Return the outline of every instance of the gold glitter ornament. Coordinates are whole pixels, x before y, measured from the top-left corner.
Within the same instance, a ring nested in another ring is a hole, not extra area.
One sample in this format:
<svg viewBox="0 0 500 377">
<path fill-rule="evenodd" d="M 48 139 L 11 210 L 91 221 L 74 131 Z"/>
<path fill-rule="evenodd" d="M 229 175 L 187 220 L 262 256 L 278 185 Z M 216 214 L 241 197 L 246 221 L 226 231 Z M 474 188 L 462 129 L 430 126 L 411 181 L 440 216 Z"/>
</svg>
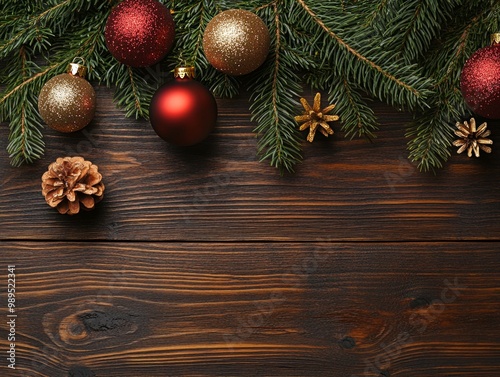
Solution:
<svg viewBox="0 0 500 377">
<path fill-rule="evenodd" d="M 268 55 L 270 46 L 270 38 L 268 29 L 260 17 L 251 12 L 244 10 L 228 10 L 217 14 L 208 24 L 204 33 L 203 40 L 203 48 L 207 59 L 213 67 L 220 71 L 229 75 L 237 76 L 247 74 L 253 71 L 262 65 Z"/>
<path fill-rule="evenodd" d="M 86 72 L 86 68 L 82 65 L 70 62 L 67 73 L 58 75 L 49 80 L 43 87 L 40 93 L 38 101 L 38 107 L 40 115 L 50 128 L 66 133 L 80 130 L 90 123 L 93 118 L 95 113 L 96 101 L 95 91 L 89 82 L 84 79 Z"/>
</svg>

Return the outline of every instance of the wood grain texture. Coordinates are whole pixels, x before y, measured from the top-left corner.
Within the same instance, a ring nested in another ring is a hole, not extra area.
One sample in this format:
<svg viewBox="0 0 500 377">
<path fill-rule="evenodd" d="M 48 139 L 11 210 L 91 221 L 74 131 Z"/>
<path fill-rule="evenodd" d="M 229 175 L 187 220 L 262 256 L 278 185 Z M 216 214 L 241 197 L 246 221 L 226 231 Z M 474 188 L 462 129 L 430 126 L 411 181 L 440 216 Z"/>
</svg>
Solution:
<svg viewBox="0 0 500 377">
<path fill-rule="evenodd" d="M 500 122 L 490 122 L 495 151 L 477 160 L 455 155 L 439 175 L 421 174 L 406 159 L 405 125 L 411 117 L 376 102 L 373 106 L 383 125 L 376 143 L 344 140 L 340 131 L 328 139 L 320 138 L 312 145 L 304 142 L 305 161 L 297 167 L 297 174 L 280 177 L 274 169 L 257 161 L 247 94 L 233 100 L 220 100 L 218 129 L 204 144 L 186 149 L 170 147 L 156 136 L 147 122 L 125 119 L 112 103 L 110 90 L 98 87 L 98 112 L 93 124 L 79 134 L 63 135 L 46 129 L 47 154 L 33 166 L 10 168 L 5 150 L 8 134 L 7 124 L 0 127 L 0 268 L 5 268 L 0 298 L 5 303 L 8 264 L 16 264 L 18 318 L 16 324 L 17 369 L 13 372 L 0 361 L 0 377 L 177 377 L 181 376 L 492 377 L 500 374 L 500 224 L 500 156 L 497 133 Z M 44 204 L 39 178 L 55 158 L 68 155 L 81 155 L 99 165 L 107 187 L 104 201 L 92 212 L 73 217 L 62 216 Z M 8 350 L 6 307 L 0 308 L 0 350 Z"/>
<path fill-rule="evenodd" d="M 435 376 L 460 377 L 493 377 L 500 369 L 500 320 L 498 316 L 500 295 L 498 244 L 489 242 L 412 243 L 403 245 L 392 243 L 207 243 L 77 243 L 3 242 L 2 261 L 16 265 L 18 298 L 17 349 L 17 369 L 14 374 L 1 363 L 1 376 L 63 377 L 74 375 L 117 377 L 158 376 L 316 376 L 353 377 L 376 376 L 407 377 Z M 6 338 L 1 336 L 0 347 L 6 348 Z M 0 327 L 5 334 L 6 324 L 2 319 Z"/>
<path fill-rule="evenodd" d="M 381 240 L 500 240 L 500 198 L 497 191 L 500 183 L 500 148 L 496 148 L 499 122 L 491 122 L 495 151 L 479 160 L 453 155 L 450 164 L 436 175 L 419 173 L 406 159 L 405 125 L 411 117 L 379 103 L 372 105 L 383 124 L 374 145 L 365 140 L 345 140 L 337 125 L 335 135 L 327 139 L 319 136 L 313 146 L 304 141 L 304 162 L 298 166 L 296 175 L 279 176 L 276 170 L 256 160 L 256 142 L 248 108 L 248 96 L 243 95 L 235 100 L 219 100 L 220 113 L 217 130 L 207 141 L 199 146 L 185 149 L 169 146 L 155 135 L 148 122 L 128 119 L 112 103 L 110 89 L 98 88 L 98 111 L 92 125 L 77 134 L 65 135 L 46 129 L 46 156 L 33 166 L 10 168 L 6 151 L 8 130 L 5 124 L 0 128 L 0 239 L 96 240 L 227 241 L 258 241 Z M 46 205 L 41 195 L 40 179 L 47 166 L 59 156 L 81 155 L 100 166 L 107 188 L 105 199 L 93 213 L 71 218 L 61 216 Z"/>
</svg>

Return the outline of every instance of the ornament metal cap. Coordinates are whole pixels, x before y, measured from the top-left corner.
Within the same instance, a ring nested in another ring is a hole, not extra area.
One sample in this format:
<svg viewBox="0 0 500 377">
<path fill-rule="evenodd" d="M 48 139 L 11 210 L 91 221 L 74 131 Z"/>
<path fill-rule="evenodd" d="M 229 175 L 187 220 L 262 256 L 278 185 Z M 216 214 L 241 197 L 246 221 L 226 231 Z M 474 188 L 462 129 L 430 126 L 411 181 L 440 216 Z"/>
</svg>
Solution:
<svg viewBox="0 0 500 377">
<path fill-rule="evenodd" d="M 69 64 L 67 69 L 67 73 L 78 77 L 84 78 L 87 72 L 87 68 L 83 65 L 84 63 L 84 59 L 82 58 L 75 58 L 72 63 Z M 83 63 L 81 64 L 77 63 L 74 61 L 78 59 Z"/>
<path fill-rule="evenodd" d="M 183 79 L 186 77 L 193 79 L 195 78 L 195 67 L 191 66 L 187 66 L 189 67 L 176 67 L 174 71 L 174 77 Z"/>
<path fill-rule="evenodd" d="M 500 44 L 500 33 L 495 33 L 491 34 L 491 43 L 494 44 Z"/>
</svg>

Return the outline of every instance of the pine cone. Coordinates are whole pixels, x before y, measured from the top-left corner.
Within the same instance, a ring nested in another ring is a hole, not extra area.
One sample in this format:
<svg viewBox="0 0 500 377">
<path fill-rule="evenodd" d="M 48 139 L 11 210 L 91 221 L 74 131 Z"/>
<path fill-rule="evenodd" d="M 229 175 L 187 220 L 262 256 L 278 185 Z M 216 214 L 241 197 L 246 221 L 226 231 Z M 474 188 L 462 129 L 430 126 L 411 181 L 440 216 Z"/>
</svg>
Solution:
<svg viewBox="0 0 500 377">
<path fill-rule="evenodd" d="M 57 208 L 59 213 L 73 215 L 79 213 L 81 204 L 85 210 L 93 209 L 95 204 L 102 200 L 105 187 L 101 181 L 103 176 L 98 172 L 98 167 L 89 161 L 85 161 L 82 157 L 66 157 L 64 158 L 59 158 L 49 166 L 48 171 L 43 174 L 42 179 L 42 192 L 48 205 Z"/>
<path fill-rule="evenodd" d="M 480 149 L 487 153 L 491 153 L 492 149 L 487 144 L 492 145 L 493 141 L 487 138 L 492 133 L 487 129 L 487 122 L 482 123 L 477 129 L 475 119 L 471 118 L 469 124 L 466 120 L 462 123 L 458 122 L 456 124 L 457 130 L 455 130 L 455 134 L 461 138 L 454 141 L 453 145 L 460 148 L 456 151 L 459 154 L 466 150 L 469 158 L 472 157 L 472 152 L 477 158 L 480 154 Z"/>
</svg>

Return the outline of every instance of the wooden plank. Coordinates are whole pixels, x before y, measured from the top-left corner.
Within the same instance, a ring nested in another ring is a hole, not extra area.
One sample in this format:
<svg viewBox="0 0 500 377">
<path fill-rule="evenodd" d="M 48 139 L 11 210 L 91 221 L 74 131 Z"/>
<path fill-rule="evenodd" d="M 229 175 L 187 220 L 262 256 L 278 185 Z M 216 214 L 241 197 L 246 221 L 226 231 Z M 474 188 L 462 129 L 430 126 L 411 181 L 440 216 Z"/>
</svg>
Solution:
<svg viewBox="0 0 500 377">
<path fill-rule="evenodd" d="M 7 369 L 5 357 L 1 363 L 1 376 L 39 376 L 55 377 L 73 375 L 118 377 L 157 376 L 342 376 L 443 377 L 490 377 L 497 374 L 500 367 L 500 308 L 499 243 L 486 242 L 434 243 L 205 243 L 79 243 L 3 242 L 1 260 L 6 284 L 8 263 L 16 265 L 16 371 Z M 5 312 L 2 308 L 0 348 L 7 348 Z"/>
<path fill-rule="evenodd" d="M 0 128 L 0 239 L 131 240 L 189 241 L 235 241 L 239 240 L 316 241 L 326 237 L 330 240 L 500 240 L 500 197 L 496 189 L 500 184 L 500 148 L 478 160 L 454 155 L 449 165 L 437 175 L 419 173 L 406 159 L 405 125 L 411 117 L 378 103 L 373 104 L 383 125 L 375 144 L 363 140 L 344 140 L 337 124 L 335 135 L 328 139 L 319 136 L 313 146 L 304 141 L 305 161 L 298 166 L 296 175 L 280 176 L 275 169 L 258 162 L 255 156 L 256 142 L 248 108 L 248 97 L 243 95 L 235 100 L 219 100 L 220 116 L 217 131 L 203 145 L 185 149 L 171 147 L 156 136 L 147 122 L 127 119 L 113 106 L 109 89 L 98 88 L 98 110 L 94 124 L 80 133 L 65 135 L 46 129 L 47 153 L 43 160 L 32 166 L 11 169 L 5 150 L 8 136 L 6 124 Z M 99 165 L 107 185 L 106 198 L 93 213 L 73 218 L 61 216 L 47 206 L 41 196 L 40 179 L 47 166 L 59 156 L 80 154 Z M 500 122 L 491 124 L 495 143 L 500 143 L 495 137 Z"/>
</svg>

